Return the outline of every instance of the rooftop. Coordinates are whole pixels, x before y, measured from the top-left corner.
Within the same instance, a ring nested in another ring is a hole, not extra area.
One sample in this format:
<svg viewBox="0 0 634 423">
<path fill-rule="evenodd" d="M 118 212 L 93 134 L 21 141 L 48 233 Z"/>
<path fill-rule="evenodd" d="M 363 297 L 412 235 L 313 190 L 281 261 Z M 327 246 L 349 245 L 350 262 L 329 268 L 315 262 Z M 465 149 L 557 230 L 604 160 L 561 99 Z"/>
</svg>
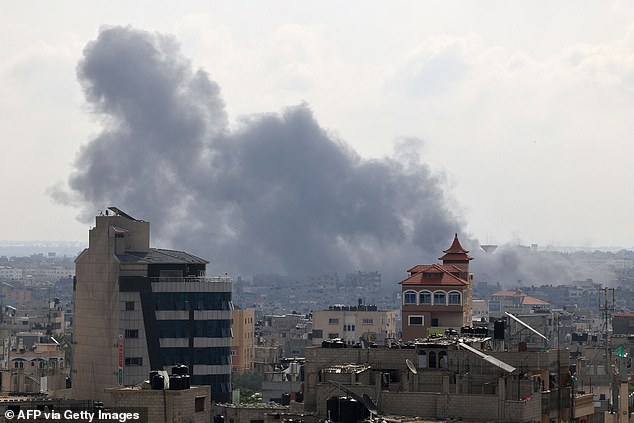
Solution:
<svg viewBox="0 0 634 423">
<path fill-rule="evenodd" d="M 184 264 L 206 264 L 210 263 L 206 260 L 188 253 L 182 251 L 162 249 L 151 248 L 147 251 L 127 251 L 123 254 L 117 255 L 117 257 L 121 263 L 134 263 L 157 264 L 165 263 L 166 264 L 173 264 L 177 263 Z"/>
</svg>

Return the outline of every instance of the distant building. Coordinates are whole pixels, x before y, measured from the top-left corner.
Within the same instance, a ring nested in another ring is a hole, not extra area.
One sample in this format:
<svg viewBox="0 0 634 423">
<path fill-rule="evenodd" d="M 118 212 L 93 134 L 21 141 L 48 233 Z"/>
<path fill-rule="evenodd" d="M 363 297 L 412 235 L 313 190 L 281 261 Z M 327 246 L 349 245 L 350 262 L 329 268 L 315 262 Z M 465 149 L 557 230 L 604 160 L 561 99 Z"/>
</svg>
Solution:
<svg viewBox="0 0 634 423">
<path fill-rule="evenodd" d="M 48 393 L 57 390 L 64 389 L 67 375 L 64 352 L 59 345 L 52 342 L 48 343 L 37 342 L 30 345 L 24 343 L 23 338 L 27 334 L 17 335 L 20 342 L 16 348 L 9 351 L 8 356 L 9 365 L 7 378 L 1 378 L 3 383 L 2 390 L 6 392 Z M 38 336 L 42 334 L 33 334 L 38 338 L 47 338 Z"/>
<path fill-rule="evenodd" d="M 255 354 L 254 350 L 255 344 L 254 330 L 255 324 L 255 309 L 251 308 L 243 309 L 236 306 L 232 312 L 232 330 L 233 334 L 232 349 L 232 371 L 241 373 L 253 369 Z"/>
<path fill-rule="evenodd" d="M 0 280 L 19 280 L 22 278 L 23 272 L 22 274 L 22 269 L 10 266 L 0 266 Z"/>
<path fill-rule="evenodd" d="M 359 342 L 362 337 L 371 342 L 383 344 L 388 337 L 393 339 L 397 337 L 396 329 L 397 311 L 387 311 L 377 310 L 376 306 L 359 304 L 358 306 L 330 306 L 329 310 L 317 311 L 313 313 L 312 345 L 319 345 L 325 339 L 341 338 L 348 346 Z"/>
<path fill-rule="evenodd" d="M 630 335 L 634 334 L 634 313 L 619 312 L 612 315 L 612 326 L 614 335 Z"/>
<path fill-rule="evenodd" d="M 472 321 L 474 324 L 479 323 L 484 323 L 489 321 L 489 302 L 486 300 L 473 300 L 472 302 L 473 306 L 472 311 Z"/>
<path fill-rule="evenodd" d="M 543 300 L 526 294 L 520 289 L 509 291 L 499 291 L 492 294 L 489 304 L 489 310 L 491 317 L 503 317 L 505 312 L 508 312 L 514 314 L 527 314 L 536 311 L 549 311 L 551 308 L 551 304 Z"/>
<path fill-rule="evenodd" d="M 402 340 L 411 340 L 419 338 L 425 338 L 430 334 L 436 331 L 442 334 L 448 328 L 458 329 L 464 326 L 470 326 L 472 317 L 472 275 L 469 271 L 469 262 L 473 259 L 461 245 L 456 234 L 452 244 L 440 258 L 444 264 L 418 265 L 408 270 L 409 276 L 401 282 L 403 303 L 402 308 Z"/>
<path fill-rule="evenodd" d="M 150 229 L 148 222 L 136 219 L 113 207 L 111 211 L 96 217 L 96 226 L 89 231 L 89 247 L 76 258 L 76 277 L 74 285 L 74 321 L 72 377 L 74 398 L 108 401 L 103 389 L 112 387 L 136 385 L 148 378 L 150 370 L 164 370 L 181 363 L 188 366 L 192 385 L 211 385 L 212 400 L 228 401 L 230 396 L 231 354 L 231 280 L 226 277 L 206 277 L 206 260 L 181 251 L 149 248 Z"/>
<path fill-rule="evenodd" d="M 302 314 L 291 313 L 283 315 L 265 315 L 260 325 L 258 325 L 257 343 L 258 345 L 256 353 L 258 365 L 263 364 L 271 364 L 267 361 L 275 356 L 280 357 L 303 357 L 304 349 L 312 345 L 310 337 L 312 332 L 312 322 L 306 315 Z M 270 351 L 270 348 L 277 348 L 277 352 Z M 265 347 L 263 350 L 259 347 Z"/>
</svg>

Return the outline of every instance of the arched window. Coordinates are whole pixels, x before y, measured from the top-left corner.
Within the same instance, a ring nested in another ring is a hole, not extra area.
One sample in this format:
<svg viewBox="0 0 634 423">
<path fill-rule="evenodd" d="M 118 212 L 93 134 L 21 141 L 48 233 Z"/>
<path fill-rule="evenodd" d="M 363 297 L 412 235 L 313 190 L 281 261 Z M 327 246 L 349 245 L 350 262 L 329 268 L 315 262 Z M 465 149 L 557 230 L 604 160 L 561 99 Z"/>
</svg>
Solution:
<svg viewBox="0 0 634 423">
<path fill-rule="evenodd" d="M 432 304 L 432 295 L 430 291 L 420 291 L 419 294 L 419 304 Z"/>
<path fill-rule="evenodd" d="M 461 305 L 462 303 L 462 296 L 460 292 L 458 291 L 450 291 L 448 294 L 448 304 L 451 305 Z"/>
<path fill-rule="evenodd" d="M 404 304 L 417 304 L 416 300 L 417 294 L 415 291 L 405 291 L 403 295 L 403 298 Z"/>
<path fill-rule="evenodd" d="M 438 356 L 439 358 L 439 367 L 442 368 L 446 368 L 448 367 L 448 363 L 447 352 L 445 351 L 441 351 Z"/>
<path fill-rule="evenodd" d="M 418 356 L 418 368 L 427 368 L 427 355 L 425 351 L 419 351 Z"/>
<path fill-rule="evenodd" d="M 444 291 L 435 291 L 433 297 L 433 301 L 434 305 L 446 305 L 446 292 Z"/>
<path fill-rule="evenodd" d="M 429 353 L 428 360 L 429 368 L 436 368 L 436 353 L 432 351 L 430 352 Z"/>
</svg>

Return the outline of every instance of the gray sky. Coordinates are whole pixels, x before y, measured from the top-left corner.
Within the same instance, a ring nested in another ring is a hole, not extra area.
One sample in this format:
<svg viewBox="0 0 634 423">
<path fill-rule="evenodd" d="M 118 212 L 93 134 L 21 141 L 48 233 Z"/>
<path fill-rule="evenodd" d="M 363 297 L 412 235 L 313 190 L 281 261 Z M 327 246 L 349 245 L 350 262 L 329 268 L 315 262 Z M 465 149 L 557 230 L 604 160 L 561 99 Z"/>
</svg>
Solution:
<svg viewBox="0 0 634 423">
<path fill-rule="evenodd" d="M 50 187 L 67 184 L 82 152 L 109 124 L 107 116 L 96 114 L 78 79 L 77 70 L 87 44 L 98 38 L 100 26 L 131 25 L 134 29 L 173 36 L 194 71 L 202 68 L 218 87 L 230 131 L 240 131 L 246 119 L 265 113 L 285 113 L 286 108 L 306 104 L 315 122 L 334 140 L 346 144 L 355 159 L 382 163 L 402 157 L 403 140 L 419 139 L 409 144 L 448 195 L 446 200 L 471 237 L 486 243 L 521 242 L 525 244 L 632 247 L 634 228 L 632 187 L 634 183 L 630 143 L 634 120 L 634 5 L 628 2 L 418 2 L 298 2 L 292 1 L 242 2 L 55 2 L 7 2 L 0 17 L 0 134 L 2 142 L 0 177 L 4 183 L 4 204 L 0 229 L 0 240 L 86 240 L 90 222 L 76 220 L 86 208 L 64 206 L 52 200 Z"/>
</svg>

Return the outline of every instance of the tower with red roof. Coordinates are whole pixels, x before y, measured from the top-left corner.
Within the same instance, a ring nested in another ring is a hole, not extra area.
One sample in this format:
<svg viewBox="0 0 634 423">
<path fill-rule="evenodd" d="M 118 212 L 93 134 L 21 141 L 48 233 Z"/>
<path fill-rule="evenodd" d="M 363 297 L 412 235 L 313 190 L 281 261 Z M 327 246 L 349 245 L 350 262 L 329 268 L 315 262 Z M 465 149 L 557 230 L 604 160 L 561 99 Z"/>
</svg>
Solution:
<svg viewBox="0 0 634 423">
<path fill-rule="evenodd" d="M 461 245 L 456 233 L 453 242 L 440 259 L 443 264 L 417 265 L 408 270 L 408 277 L 400 282 L 402 289 L 402 336 L 405 341 L 416 339 L 425 338 L 434 333 L 442 333 L 449 328 L 459 330 L 462 326 L 471 326 L 472 300 L 472 275 L 469 271 L 469 262 L 473 259 Z"/>
</svg>

